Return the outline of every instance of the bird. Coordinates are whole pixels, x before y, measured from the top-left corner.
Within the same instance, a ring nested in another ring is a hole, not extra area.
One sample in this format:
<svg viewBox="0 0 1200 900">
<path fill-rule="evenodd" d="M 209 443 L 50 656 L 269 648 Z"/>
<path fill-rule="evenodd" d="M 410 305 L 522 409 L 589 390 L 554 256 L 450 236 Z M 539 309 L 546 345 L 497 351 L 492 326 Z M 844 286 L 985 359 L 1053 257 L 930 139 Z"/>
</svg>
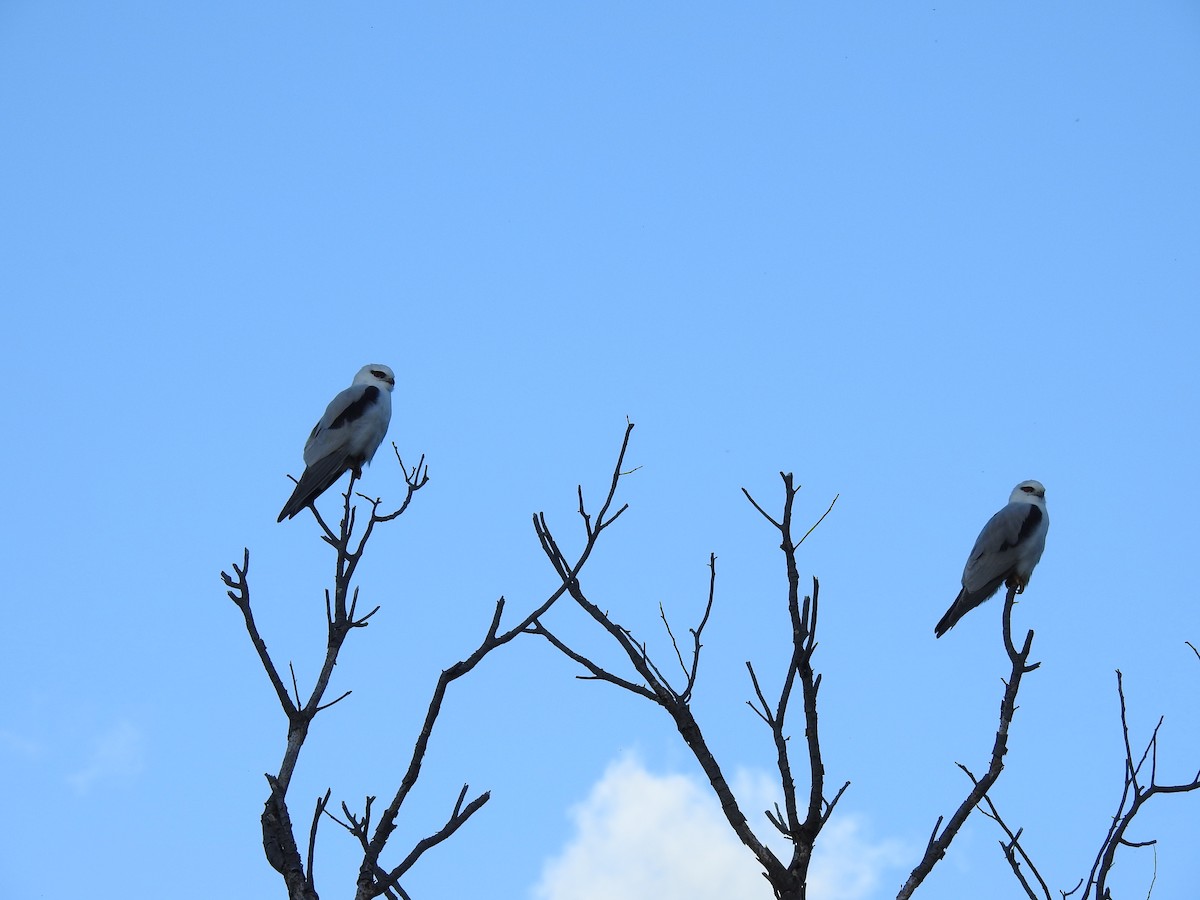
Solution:
<svg viewBox="0 0 1200 900">
<path fill-rule="evenodd" d="M 986 601 L 1004 584 L 1022 593 L 1043 553 L 1049 524 L 1045 501 L 1045 487 L 1035 479 L 1020 482 L 1013 490 L 1007 505 L 991 517 L 980 533 L 969 556 L 962 577 L 962 589 L 953 603 L 935 627 L 935 634 L 939 639 L 968 612 Z"/>
<path fill-rule="evenodd" d="M 386 434 L 391 418 L 391 395 L 396 379 L 391 368 L 381 364 L 368 364 L 359 370 L 350 387 L 337 394 L 313 429 L 305 445 L 303 455 L 306 467 L 293 492 L 280 513 L 277 522 L 290 519 L 309 506 L 347 471 L 352 471 L 355 478 L 361 477 L 361 465 L 370 462 Z"/>
</svg>

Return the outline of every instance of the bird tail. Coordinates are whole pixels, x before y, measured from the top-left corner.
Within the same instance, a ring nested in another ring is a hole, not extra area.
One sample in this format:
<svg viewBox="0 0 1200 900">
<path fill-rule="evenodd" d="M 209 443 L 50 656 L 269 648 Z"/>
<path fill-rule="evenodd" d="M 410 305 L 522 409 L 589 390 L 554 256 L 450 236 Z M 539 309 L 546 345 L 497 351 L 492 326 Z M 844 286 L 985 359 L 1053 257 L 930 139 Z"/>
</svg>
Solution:
<svg viewBox="0 0 1200 900">
<path fill-rule="evenodd" d="M 320 495 L 337 481 L 346 469 L 345 460 L 336 455 L 319 460 L 305 470 L 289 499 L 278 516 L 277 522 L 292 518 L 315 501 Z"/>
<path fill-rule="evenodd" d="M 992 597 L 1004 582 L 1006 576 L 1002 575 L 983 585 L 979 590 L 971 592 L 964 586 L 951 606 L 935 627 L 935 635 L 939 638 L 949 630 L 966 614 Z"/>
<path fill-rule="evenodd" d="M 938 639 L 947 632 L 967 613 L 982 603 L 986 596 L 974 595 L 969 594 L 967 590 L 963 588 L 951 606 L 935 626 L 935 635 Z"/>
</svg>

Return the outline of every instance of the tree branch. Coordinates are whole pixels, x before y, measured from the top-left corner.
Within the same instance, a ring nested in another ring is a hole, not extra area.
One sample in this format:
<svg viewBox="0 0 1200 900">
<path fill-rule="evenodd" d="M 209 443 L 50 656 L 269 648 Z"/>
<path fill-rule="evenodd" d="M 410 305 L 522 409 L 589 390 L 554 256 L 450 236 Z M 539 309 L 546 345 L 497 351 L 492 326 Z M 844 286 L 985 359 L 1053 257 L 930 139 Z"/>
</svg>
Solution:
<svg viewBox="0 0 1200 900">
<path fill-rule="evenodd" d="M 1118 808 L 1098 853 L 1087 880 L 1083 898 L 1087 900 L 1094 887 L 1094 897 L 1104 900 L 1110 895 L 1107 881 L 1115 861 L 1117 851 L 1121 846 L 1142 847 L 1153 845 L 1155 840 L 1135 842 L 1125 836 L 1143 806 L 1155 796 L 1162 794 L 1187 793 L 1200 789 L 1200 771 L 1188 782 L 1165 785 L 1158 783 L 1156 770 L 1158 734 L 1165 720 L 1160 717 L 1139 760 L 1135 762 L 1129 733 L 1122 673 L 1117 669 L 1116 674 L 1123 742 L 1125 749 L 1125 780 Z M 1147 760 L 1151 761 L 1148 784 L 1142 784 L 1140 777 Z"/>
<path fill-rule="evenodd" d="M 273 662 L 269 655 L 265 642 L 260 635 L 253 617 L 250 601 L 250 590 L 247 578 L 249 565 L 249 549 L 245 547 L 242 567 L 235 563 L 231 565 L 236 577 L 232 577 L 224 571 L 220 573 L 222 580 L 231 589 L 226 592 L 243 614 L 248 634 L 286 715 L 290 718 L 296 712 L 296 705 L 292 702 Z"/>
<path fill-rule="evenodd" d="M 1014 833 L 1000 815 L 990 796 L 985 793 L 983 800 L 988 809 L 980 807 L 980 811 L 986 816 L 996 822 L 1006 835 L 1008 841 L 999 841 L 1000 848 L 1012 871 L 1030 900 L 1052 900 L 1051 892 L 1042 876 L 1020 843 L 1022 828 Z M 1039 884 L 1041 894 L 1036 894 L 1020 867 L 1023 861 Z M 958 763 L 959 768 L 965 773 L 974 785 L 978 785 L 978 781 L 972 772 L 963 764 Z"/>
<path fill-rule="evenodd" d="M 1016 650 L 1011 637 L 1011 618 L 1016 596 L 1016 586 L 1010 586 L 1007 592 L 1003 614 L 1003 633 L 1005 648 L 1013 665 L 1001 703 L 999 725 L 995 737 L 989 768 L 982 778 L 973 781 L 973 787 L 939 834 L 936 825 L 922 858 L 898 893 L 897 900 L 907 900 L 928 875 L 934 866 L 945 854 L 951 843 L 972 811 L 988 793 L 1002 772 L 1009 728 L 1016 709 L 1016 701 L 1022 676 L 1038 668 L 1038 663 L 1028 664 L 1034 632 L 1029 630 L 1021 650 Z"/>
<path fill-rule="evenodd" d="M 773 825 L 793 841 L 793 854 L 787 869 L 790 890 L 803 892 L 817 837 L 850 783 L 845 781 L 831 801 L 825 802 L 824 791 L 825 773 L 821 748 L 817 702 L 821 678 L 813 669 L 819 606 L 819 581 L 814 576 L 812 594 L 800 599 L 797 549 L 828 515 L 837 500 L 836 496 L 822 515 L 797 542 L 793 537 L 794 502 L 799 490 L 791 473 L 779 472 L 784 488 L 783 516 L 777 521 L 765 511 L 743 487 L 743 492 L 754 507 L 780 534 L 780 549 L 784 552 L 788 590 L 788 613 L 792 631 L 792 653 L 775 709 L 770 710 L 750 662 L 746 664 L 762 710 L 759 714 L 771 731 L 784 799 L 785 820 L 773 816 Z M 807 806 L 802 820 L 792 770 L 789 737 L 786 732 L 787 713 L 791 695 L 798 680 L 800 685 L 805 721 L 805 739 L 810 775 Z"/>
<path fill-rule="evenodd" d="M 633 425 L 627 425 L 608 493 L 594 524 L 585 516 L 586 544 L 576 560 L 569 564 L 560 552 L 556 558 L 561 566 L 559 573 L 563 582 L 536 608 L 510 629 L 500 631 L 505 601 L 502 596 L 496 604 L 490 624 L 482 640 L 470 655 L 442 671 L 435 686 L 407 768 L 391 801 L 380 817 L 373 834 L 364 846 L 364 855 L 357 880 L 356 900 L 369 900 L 390 889 L 401 891 L 397 881 L 424 851 L 448 837 L 488 800 L 489 794 L 484 793 L 463 807 L 457 803 L 454 813 L 443 829 L 419 843 L 400 866 L 390 872 L 381 869 L 379 862 L 383 850 L 396 827 L 396 817 L 418 779 L 433 730 L 442 708 L 449 685 L 474 669 L 488 654 L 534 628 L 535 624 L 567 590 L 567 583 L 576 581 L 579 572 L 590 557 L 601 535 L 627 507 L 623 506 L 610 516 L 607 512 L 611 509 L 623 473 L 622 469 Z M 538 514 L 534 522 L 545 517 Z"/>
<path fill-rule="evenodd" d="M 752 831 L 706 741 L 689 705 L 696 682 L 702 634 L 712 611 L 715 595 L 715 555 L 710 555 L 709 593 L 701 621 L 692 632 L 693 642 L 690 668 L 661 606 L 660 613 L 677 660 L 687 679 L 681 692 L 673 689 L 644 646 L 587 596 L 574 573 L 567 570 L 565 558 L 543 516 L 535 518 L 535 527 L 542 549 L 570 596 L 621 648 L 641 683 L 614 676 L 583 654 L 569 648 L 538 621 L 527 632 L 541 636 L 590 673 L 589 678 L 606 681 L 655 702 L 667 712 L 708 779 L 730 827 L 758 859 L 778 898 L 796 900 L 803 897 L 812 845 L 848 783 L 827 804 L 822 796 L 823 776 L 817 728 L 816 697 L 821 678 L 811 669 L 819 584 L 814 580 L 814 593 L 800 609 L 795 551 L 801 541 L 791 540 L 791 513 L 795 492 L 790 475 L 782 474 L 786 491 L 783 522 L 775 520 L 746 492 L 751 504 L 780 531 L 789 571 L 789 602 L 794 634 L 794 651 L 779 704 L 774 712 L 766 701 L 751 664 L 746 663 L 761 707 L 750 706 L 771 728 L 782 763 L 781 776 L 789 809 L 786 825 L 779 814 L 766 813 L 769 821 L 792 840 L 796 848 L 791 864 L 786 867 Z M 783 730 L 788 695 L 798 672 L 805 696 L 806 730 L 814 779 L 808 813 L 803 823 L 799 820 L 787 756 L 787 740 Z M 587 530 L 591 523 L 580 505 Z"/>
<path fill-rule="evenodd" d="M 325 812 L 330 794 L 318 802 L 309 832 L 307 868 L 301 856 L 285 798 L 313 718 L 349 695 L 349 690 L 329 702 L 323 702 L 343 643 L 351 630 L 365 626 L 378 607 L 360 619 L 355 618 L 359 590 L 355 587 L 348 611 L 347 602 L 354 574 L 376 523 L 396 518 L 405 510 L 414 495 L 429 479 L 423 465 L 404 475 L 409 490 L 399 511 L 383 518 L 373 514 L 380 501 L 372 501 L 372 516 L 352 548 L 357 513 L 351 502 L 358 474 L 352 471 L 343 499 L 343 513 L 338 532 L 329 528 L 314 504 L 309 507 L 322 533 L 320 538 L 337 551 L 332 597 L 326 592 L 327 633 L 325 659 L 307 700 L 302 703 L 294 670 L 290 666 L 295 699 L 290 696 L 258 630 L 251 609 L 248 580 L 249 550 L 244 550 L 243 565 L 232 564 L 234 575 L 220 572 L 229 597 L 242 612 L 248 634 L 288 720 L 286 748 L 277 773 L 267 775 L 270 791 L 262 816 L 264 853 L 272 866 L 283 875 L 291 900 L 317 900 L 312 873 L 317 827 L 321 813 Z"/>
<path fill-rule="evenodd" d="M 399 879 L 408 872 L 426 851 L 446 840 L 490 799 L 490 792 L 485 792 L 477 796 L 464 807 L 463 802 L 469 786 L 464 784 L 453 810 L 445 825 L 435 833 L 420 840 L 400 865 L 386 873 L 386 877 L 377 879 L 376 890 L 382 892 L 381 888 L 393 888 L 400 890 Z"/>
</svg>

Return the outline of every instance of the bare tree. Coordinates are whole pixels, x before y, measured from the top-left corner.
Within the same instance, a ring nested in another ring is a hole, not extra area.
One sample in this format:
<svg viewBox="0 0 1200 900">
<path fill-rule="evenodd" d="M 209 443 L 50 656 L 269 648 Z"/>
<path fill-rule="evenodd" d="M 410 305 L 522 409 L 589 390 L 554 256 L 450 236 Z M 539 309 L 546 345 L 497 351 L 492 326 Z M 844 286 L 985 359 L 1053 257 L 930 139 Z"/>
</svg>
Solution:
<svg viewBox="0 0 1200 900">
<path fill-rule="evenodd" d="M 365 627 L 380 607 L 358 616 L 359 592 L 352 579 L 376 526 L 395 520 L 407 510 L 414 496 L 429 480 L 424 458 L 410 471 L 396 454 L 407 485 L 406 497 L 396 511 L 380 514 L 381 500 L 354 493 L 354 474 L 343 497 L 342 518 L 337 531 L 330 528 L 313 506 L 312 511 L 322 531 L 322 539 L 334 550 L 336 561 L 332 594 L 326 591 L 327 640 L 324 663 L 307 700 L 302 702 L 294 671 L 290 668 L 293 694 L 289 694 L 254 620 L 248 576 L 250 553 L 244 550 L 242 563 L 232 565 L 233 574 L 221 573 L 228 595 L 242 613 L 246 629 L 288 721 L 286 747 L 278 772 L 265 774 L 270 790 L 262 813 L 263 847 L 268 861 L 283 877 L 290 900 L 319 900 L 313 873 L 318 825 L 323 815 L 338 823 L 359 843 L 363 854 L 355 889 L 356 900 L 385 896 L 410 900 L 400 881 L 427 851 L 449 838 L 490 799 L 488 791 L 468 799 L 469 785 L 461 789 L 444 824 L 419 841 L 390 869 L 380 863 L 403 805 L 418 780 L 428 746 L 450 684 L 473 670 L 487 655 L 522 634 L 566 592 L 566 583 L 560 584 L 534 609 L 512 627 L 501 629 L 506 603 L 504 596 L 497 601 L 484 637 L 469 655 L 443 670 L 437 679 L 407 767 L 389 805 L 374 819 L 374 797 L 367 797 L 361 812 L 354 812 L 344 800 L 341 804 L 342 818 L 329 811 L 332 789 L 317 799 L 307 833 L 307 854 L 303 859 L 287 801 L 288 788 L 315 715 L 351 695 L 349 689 L 327 703 L 325 699 L 334 667 L 348 635 L 355 629 Z M 592 554 L 602 533 L 627 509 L 623 506 L 613 509 L 629 439 L 627 429 L 606 496 L 593 522 L 588 515 L 584 547 L 565 568 L 566 578 L 574 580 Z M 356 495 L 370 506 L 361 535 L 355 535 L 359 512 L 351 501 Z"/>
<path fill-rule="evenodd" d="M 262 813 L 263 846 L 268 862 L 283 876 L 291 900 L 314 900 L 318 897 L 312 873 L 318 825 L 322 814 L 328 814 L 330 791 L 317 800 L 309 829 L 306 859 L 302 859 L 286 796 L 313 719 L 320 713 L 349 696 L 350 690 L 327 702 L 325 698 L 335 666 L 346 639 L 354 629 L 365 627 L 380 607 L 358 616 L 359 591 L 352 583 L 367 544 L 377 526 L 396 519 L 407 510 L 415 494 L 429 481 L 424 459 L 410 471 L 406 469 L 396 453 L 407 485 L 406 497 L 394 512 L 379 514 L 380 500 L 363 497 L 370 505 L 370 512 L 361 535 L 354 535 L 359 513 L 352 503 L 357 474 L 352 472 L 344 497 L 343 513 L 337 532 L 329 527 L 314 506 L 310 508 L 322 531 L 322 540 L 335 550 L 335 569 L 332 592 L 325 591 L 327 636 L 324 662 L 306 701 L 302 699 L 294 669 L 289 665 L 292 691 L 290 695 L 259 631 L 252 612 L 249 579 L 250 550 L 244 549 L 242 565 L 232 564 L 233 574 L 221 573 L 228 595 L 243 614 L 245 626 L 288 722 L 284 756 L 276 773 L 266 773 L 270 792 Z M 483 795 L 461 810 L 457 806 L 448 826 L 455 828 L 488 799 Z"/>
<path fill-rule="evenodd" d="M 654 703 L 668 715 L 707 778 L 731 829 L 756 858 L 776 899 L 805 900 L 810 866 L 818 838 L 850 783 L 846 780 L 829 796 L 819 728 L 818 699 L 822 676 L 814 669 L 821 584 L 813 577 L 811 594 L 801 595 L 797 551 L 832 509 L 837 497 L 797 540 L 793 509 L 799 489 L 790 473 L 780 473 L 785 492 L 778 519 L 743 490 L 755 510 L 779 535 L 786 579 L 786 605 L 792 634 L 791 651 L 781 684 L 770 700 L 751 661 L 745 662 L 754 696 L 746 702 L 766 727 L 774 752 L 784 804 L 765 811 L 766 820 L 790 843 L 791 853 L 781 858 L 750 825 L 691 709 L 705 632 L 716 598 L 716 555 L 710 553 L 708 593 L 699 620 L 681 644 L 661 603 L 658 611 L 671 647 L 672 665 L 662 666 L 631 630 L 617 623 L 586 591 L 580 576 L 603 534 L 628 508 L 615 505 L 634 425 L 628 423 L 607 491 L 597 511 L 589 513 L 581 486 L 576 490 L 584 540 L 578 554 L 565 554 L 542 512 L 532 518 L 541 549 L 555 571 L 556 587 L 514 625 L 504 627 L 505 597 L 496 603 L 484 636 L 471 653 L 439 673 L 398 789 L 378 816 L 373 795 L 357 811 L 340 801 L 341 817 L 329 810 L 332 788 L 317 798 L 305 840 L 298 839 L 287 801 L 288 787 L 315 715 L 349 696 L 348 690 L 331 700 L 325 700 L 335 663 L 350 632 L 366 626 L 379 607 L 359 616 L 355 572 L 374 529 L 401 516 L 429 477 L 423 461 L 409 471 L 398 458 L 408 490 L 396 511 L 380 514 L 381 500 L 354 494 L 354 476 L 345 492 L 340 527 L 333 531 L 313 508 L 324 541 L 335 551 L 333 590 L 326 592 L 327 639 L 324 663 L 307 700 L 303 700 L 293 670 L 290 694 L 257 629 L 250 605 L 249 550 L 223 579 L 288 721 L 287 740 L 279 771 L 266 775 L 269 791 L 262 817 L 264 854 L 283 877 L 291 900 L 319 900 L 312 873 L 318 828 L 323 815 L 338 823 L 359 845 L 363 853 L 355 887 L 356 900 L 378 897 L 410 899 L 400 882 L 427 851 L 448 839 L 490 799 L 487 791 L 469 798 L 470 786 L 463 785 L 446 820 L 388 867 L 381 862 L 403 806 L 416 783 L 450 684 L 473 670 L 490 653 L 521 635 L 538 636 L 584 669 L 581 679 L 605 682 Z M 995 820 L 1005 835 L 1000 847 L 1026 895 L 1034 900 L 1053 900 L 1047 883 L 1021 844 L 1022 831 L 1009 829 L 989 795 L 1002 772 L 1022 678 L 1041 664 L 1029 662 L 1034 634 L 1029 630 L 1019 650 L 1012 640 L 1012 615 L 1017 593 L 1010 587 L 1004 603 L 1002 637 L 1012 670 L 1004 683 L 998 724 L 987 769 L 980 778 L 959 762 L 971 785 L 966 796 L 948 818 L 939 816 L 920 860 L 898 893 L 898 900 L 911 897 L 946 853 L 974 809 Z M 1135 759 L 1127 726 L 1122 675 L 1117 673 L 1125 752 L 1125 783 L 1118 808 L 1089 874 L 1070 891 L 1058 891 L 1064 900 L 1083 888 L 1082 900 L 1111 900 L 1107 881 L 1119 848 L 1147 846 L 1126 837 L 1136 815 L 1155 796 L 1200 790 L 1200 772 L 1189 782 L 1162 784 L 1157 779 L 1158 722 L 1143 753 Z M 565 595 L 621 650 L 633 673 L 625 676 L 601 667 L 588 654 L 568 645 L 545 625 L 546 614 Z M 789 716 L 798 687 L 804 731 L 803 762 L 793 758 Z M 356 534 L 359 510 L 352 502 L 356 495 L 370 505 L 361 534 Z M 664 670 L 678 664 L 679 674 L 670 679 Z M 796 766 L 807 770 L 798 788 Z"/>
<path fill-rule="evenodd" d="M 746 493 L 753 507 L 780 535 L 787 580 L 787 605 L 792 631 L 792 651 L 776 701 L 769 701 L 751 662 L 746 663 L 754 693 L 748 704 L 768 728 L 774 748 L 784 806 L 765 811 L 767 819 L 791 844 L 791 856 L 781 860 L 751 827 L 708 744 L 690 706 L 697 678 L 703 634 L 716 600 L 716 555 L 710 555 L 708 595 L 697 625 L 691 629 L 683 649 L 660 603 L 659 612 L 680 675 L 674 684 L 643 641 L 619 623 L 587 591 L 566 560 L 543 514 L 534 517 L 534 527 L 543 551 L 575 603 L 620 649 L 634 674 L 623 675 L 600 666 L 591 655 L 561 640 L 539 617 L 532 620 L 526 631 L 542 638 L 585 670 L 580 679 L 606 682 L 658 705 L 671 719 L 706 776 L 731 829 L 756 858 L 775 896 L 781 900 L 804 900 L 812 854 L 820 834 L 850 782 L 846 781 L 828 798 L 817 705 L 821 677 L 813 668 L 821 586 L 814 577 L 812 593 L 801 598 L 797 549 L 832 509 L 833 503 L 797 541 L 794 537 L 793 516 L 797 489 L 792 474 L 780 472 L 784 487 L 783 515 L 776 519 Z M 957 764 L 971 782 L 968 793 L 948 818 L 939 816 L 921 858 L 897 894 L 898 900 L 912 897 L 944 855 L 975 808 L 998 821 L 1007 834 L 1001 846 L 1028 897 L 1050 897 L 1045 882 L 1020 845 L 1020 834 L 1007 830 L 988 795 L 1002 773 L 1022 679 L 1041 665 L 1030 660 L 1034 632 L 1029 630 L 1019 648 L 1012 639 L 1012 617 L 1017 590 L 1008 588 L 1002 616 L 1002 638 L 1011 666 L 1000 702 L 999 721 L 986 771 L 978 778 L 964 764 Z M 1119 846 L 1139 846 L 1124 836 L 1135 815 L 1152 796 L 1197 790 L 1200 772 L 1192 782 L 1164 786 L 1155 779 L 1158 728 L 1139 761 L 1129 749 L 1123 694 L 1119 685 L 1127 752 L 1126 783 L 1120 807 L 1087 881 L 1097 900 L 1110 900 L 1105 883 Z M 803 791 L 797 789 L 787 715 L 797 684 L 803 711 L 807 780 Z M 589 533 L 590 526 L 580 490 L 579 512 Z M 1141 776 L 1149 759 L 1150 775 Z"/>
<path fill-rule="evenodd" d="M 812 594 L 801 599 L 796 551 L 816 526 L 812 525 L 798 541 L 793 534 L 793 510 L 797 490 L 791 474 L 781 473 L 785 492 L 782 516 L 777 520 L 746 494 L 756 509 L 780 534 L 787 572 L 787 604 L 792 630 L 793 651 L 776 702 L 768 702 L 751 662 L 746 663 L 756 697 L 748 703 L 768 728 L 774 743 L 785 808 L 766 812 L 769 822 L 792 843 L 790 859 L 782 861 L 750 826 L 689 705 L 697 678 L 703 632 L 713 607 L 716 581 L 716 555 L 709 556 L 710 578 L 707 601 L 698 625 L 689 630 L 691 637 L 687 660 L 660 605 L 660 614 L 682 674 L 678 685 L 673 684 L 642 642 L 590 599 L 569 565 L 543 514 L 533 520 L 543 551 L 576 604 L 620 647 L 637 677 L 623 677 L 605 669 L 583 653 L 568 646 L 538 618 L 526 630 L 541 637 L 588 672 L 580 678 L 606 682 L 655 703 L 667 713 L 700 766 L 718 798 L 729 826 L 759 862 L 776 897 L 786 900 L 804 900 L 808 870 L 815 841 L 850 782 L 845 783 L 827 800 L 817 714 L 817 699 L 821 678 L 813 669 L 819 602 L 819 584 L 814 578 Z M 809 781 L 803 806 L 798 800 L 787 730 L 789 705 L 798 682 L 803 709 Z M 579 512 L 589 533 L 591 527 L 580 490 Z"/>
</svg>

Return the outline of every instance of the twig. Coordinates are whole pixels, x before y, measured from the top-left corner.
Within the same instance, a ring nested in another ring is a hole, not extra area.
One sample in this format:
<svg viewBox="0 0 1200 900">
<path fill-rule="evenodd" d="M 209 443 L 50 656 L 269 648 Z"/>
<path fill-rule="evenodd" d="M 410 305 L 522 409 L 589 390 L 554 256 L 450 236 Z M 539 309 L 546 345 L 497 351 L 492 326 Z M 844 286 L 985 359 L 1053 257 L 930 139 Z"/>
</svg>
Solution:
<svg viewBox="0 0 1200 900">
<path fill-rule="evenodd" d="M 463 807 L 463 802 L 469 786 L 464 784 L 453 810 L 445 825 L 435 833 L 419 840 L 402 863 L 386 874 L 386 878 L 376 878 L 375 892 L 382 893 L 383 888 L 393 888 L 400 890 L 399 879 L 410 870 L 425 852 L 449 838 L 464 823 L 490 799 L 490 792 L 486 792 L 476 797 Z"/>
<path fill-rule="evenodd" d="M 249 551 L 246 547 L 241 568 L 235 563 L 231 565 L 236 577 L 230 576 L 224 570 L 220 573 L 223 581 L 229 589 L 227 594 L 243 614 L 248 634 L 285 713 L 289 718 L 295 713 L 297 705 L 291 701 L 275 666 L 269 655 L 265 642 L 260 635 L 253 617 L 250 601 L 250 590 L 248 582 Z"/>
<path fill-rule="evenodd" d="M 988 809 L 979 808 L 983 814 L 995 821 L 1009 840 L 999 842 L 1000 848 L 1011 868 L 1030 900 L 1039 900 L 1039 896 L 1034 891 L 1021 869 L 1022 860 L 1036 879 L 1041 890 L 1041 896 L 1048 900 L 1052 900 L 1051 892 L 1042 876 L 1020 843 L 1021 828 L 1014 833 L 1001 816 L 990 796 L 985 793 L 983 800 Z M 978 781 L 972 772 L 963 764 L 958 763 L 959 768 L 965 772 L 973 784 L 977 785 Z"/>
<path fill-rule="evenodd" d="M 562 653 L 588 670 L 592 674 L 575 676 L 581 680 L 589 680 L 604 681 L 656 702 L 656 697 L 653 692 L 643 686 L 615 675 L 605 670 L 586 657 L 573 650 L 545 627 L 539 620 L 526 627 L 525 633 L 541 636 Z"/>
<path fill-rule="evenodd" d="M 716 570 L 715 566 L 716 554 L 710 554 L 709 568 L 710 572 L 710 579 L 708 595 L 705 609 L 700 622 L 696 628 L 691 630 L 693 641 L 692 664 L 685 688 L 681 695 L 682 701 L 686 703 L 690 701 L 697 678 L 700 653 L 702 647 L 701 638 L 703 631 L 709 620 L 714 603 L 715 596 Z"/>
<path fill-rule="evenodd" d="M 315 894 L 314 875 L 314 859 L 315 845 L 320 818 L 326 807 L 331 796 L 331 789 L 327 789 L 324 797 L 317 800 L 311 824 L 308 847 L 306 880 L 308 889 Z"/>
</svg>

